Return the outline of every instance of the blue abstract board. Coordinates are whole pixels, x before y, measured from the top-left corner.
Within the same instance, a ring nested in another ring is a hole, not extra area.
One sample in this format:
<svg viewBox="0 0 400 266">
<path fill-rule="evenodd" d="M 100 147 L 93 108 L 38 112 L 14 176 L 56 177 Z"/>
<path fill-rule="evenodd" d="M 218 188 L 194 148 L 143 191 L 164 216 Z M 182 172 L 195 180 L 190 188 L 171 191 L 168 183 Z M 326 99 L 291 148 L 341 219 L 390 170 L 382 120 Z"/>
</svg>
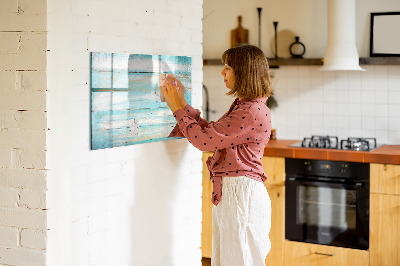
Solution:
<svg viewBox="0 0 400 266">
<path fill-rule="evenodd" d="M 176 123 L 159 87 L 163 82 L 167 74 L 172 74 L 180 80 L 185 88 L 185 99 L 191 105 L 191 57 L 180 56 L 112 53 L 91 52 L 91 149 L 93 150 L 123 146 L 149 142 L 166 140 Z"/>
</svg>

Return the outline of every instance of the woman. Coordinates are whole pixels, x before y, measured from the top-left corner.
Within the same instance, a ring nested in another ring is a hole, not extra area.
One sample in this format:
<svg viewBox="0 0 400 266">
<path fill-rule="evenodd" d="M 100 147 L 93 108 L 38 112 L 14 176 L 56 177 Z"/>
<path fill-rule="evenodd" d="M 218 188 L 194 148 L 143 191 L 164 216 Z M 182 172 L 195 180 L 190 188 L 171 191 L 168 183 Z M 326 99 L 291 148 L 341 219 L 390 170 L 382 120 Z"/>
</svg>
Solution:
<svg viewBox="0 0 400 266">
<path fill-rule="evenodd" d="M 191 144 L 202 151 L 214 151 L 214 155 L 208 159 L 207 164 L 213 184 L 213 193 L 212 197 L 213 207 L 213 240 L 212 265 L 234 266 L 238 265 L 265 265 L 265 259 L 270 249 L 269 235 L 271 219 L 271 203 L 266 189 L 263 183 L 266 179 L 261 162 L 264 149 L 269 140 L 271 127 L 270 111 L 266 105 L 266 99 L 272 94 L 268 64 L 265 56 L 259 48 L 251 45 L 244 45 L 226 50 L 222 56 L 222 61 L 225 65 L 221 72 L 225 85 L 229 90 L 227 95 L 232 95 L 237 97 L 228 111 L 217 122 L 208 122 L 200 117 L 200 111 L 192 108 L 184 99 L 184 89 L 181 83 L 171 75 L 162 89 L 167 103 L 178 123 L 170 136 L 185 136 Z"/>
</svg>

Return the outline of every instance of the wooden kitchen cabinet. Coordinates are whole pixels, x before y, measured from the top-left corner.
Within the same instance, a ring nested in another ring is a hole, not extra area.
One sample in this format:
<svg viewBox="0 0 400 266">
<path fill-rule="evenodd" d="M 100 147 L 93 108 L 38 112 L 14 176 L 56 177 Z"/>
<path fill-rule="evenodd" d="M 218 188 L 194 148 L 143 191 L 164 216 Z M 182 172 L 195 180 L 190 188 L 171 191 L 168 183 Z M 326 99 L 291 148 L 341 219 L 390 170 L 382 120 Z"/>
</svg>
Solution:
<svg viewBox="0 0 400 266">
<path fill-rule="evenodd" d="M 370 195 L 370 256 L 371 266 L 395 266 L 400 265 L 400 196 L 394 195 L 374 194 L 376 193 Z"/>
<path fill-rule="evenodd" d="M 370 176 L 371 182 L 370 207 L 370 266 L 389 266 L 400 265 L 400 183 L 400 165 L 378 164 L 370 164 L 371 172 Z"/>
<path fill-rule="evenodd" d="M 202 184 L 203 188 L 202 197 L 202 228 L 201 241 L 202 257 L 211 258 L 212 252 L 212 207 L 213 205 L 211 201 L 212 191 L 212 183 L 210 180 L 210 175 L 206 163 L 208 157 L 214 154 L 210 152 L 204 152 L 202 156 L 203 166 L 203 177 Z"/>
<path fill-rule="evenodd" d="M 284 251 L 285 255 L 284 264 L 286 266 L 353 266 L 365 266 L 369 265 L 369 255 L 368 251 L 345 248 L 313 244 L 290 241 L 286 240 L 284 244 Z"/>
<path fill-rule="evenodd" d="M 380 193 L 385 194 L 400 195 L 400 165 L 382 164 L 378 164 L 370 163 L 370 189 L 371 193 Z"/>
<path fill-rule="evenodd" d="M 284 212 L 285 208 L 284 204 L 285 194 L 284 195 L 285 190 L 284 186 L 271 185 L 265 184 L 271 201 L 271 228 L 269 236 L 271 243 L 271 249 L 268 254 L 266 258 L 266 266 L 276 266 L 283 265 L 284 236 L 285 234 L 285 224 L 284 220 L 285 214 Z"/>
<path fill-rule="evenodd" d="M 284 187 L 285 181 L 285 158 L 281 157 L 278 157 L 264 156 L 261 161 L 263 165 L 263 168 L 268 178 L 265 182 L 265 184 L 274 185 L 283 185 Z"/>
<path fill-rule="evenodd" d="M 271 243 L 271 249 L 266 259 L 266 266 L 276 266 L 283 265 L 284 236 L 285 234 L 285 187 L 284 188 L 285 180 L 285 158 L 281 157 L 276 157 L 264 156 L 262 159 L 263 168 L 268 178 L 265 183 L 271 202 L 271 230 L 269 235 Z"/>
<path fill-rule="evenodd" d="M 285 178 L 284 169 L 284 165 L 285 159 L 282 157 L 263 157 L 262 161 L 266 174 L 268 178 L 265 184 L 266 187 L 271 200 L 272 210 L 272 216 L 270 238 L 272 247 L 266 259 L 266 266 L 276 266 L 283 265 L 284 221 L 284 182 Z M 202 257 L 210 258 L 212 254 L 212 205 L 211 201 L 212 189 L 212 184 L 210 181 L 210 176 L 206 164 L 208 157 L 213 155 L 210 151 L 203 153 L 203 183 L 202 206 Z"/>
</svg>

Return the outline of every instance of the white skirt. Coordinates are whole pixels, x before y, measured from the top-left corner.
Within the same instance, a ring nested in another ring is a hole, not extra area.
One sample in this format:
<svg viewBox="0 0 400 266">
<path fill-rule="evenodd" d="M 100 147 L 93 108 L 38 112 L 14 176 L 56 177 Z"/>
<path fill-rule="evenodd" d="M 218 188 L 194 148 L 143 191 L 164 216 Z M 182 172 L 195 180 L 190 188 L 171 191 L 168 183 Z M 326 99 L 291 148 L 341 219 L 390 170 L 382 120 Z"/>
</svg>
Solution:
<svg viewBox="0 0 400 266">
<path fill-rule="evenodd" d="M 222 177 L 222 195 L 221 200 L 217 206 L 213 205 L 212 218 L 213 227 L 212 248 L 212 266 L 261 266 L 265 265 L 265 259 L 271 247 L 269 236 L 271 221 L 271 202 L 267 191 L 263 183 L 244 176 L 238 177 Z"/>
</svg>

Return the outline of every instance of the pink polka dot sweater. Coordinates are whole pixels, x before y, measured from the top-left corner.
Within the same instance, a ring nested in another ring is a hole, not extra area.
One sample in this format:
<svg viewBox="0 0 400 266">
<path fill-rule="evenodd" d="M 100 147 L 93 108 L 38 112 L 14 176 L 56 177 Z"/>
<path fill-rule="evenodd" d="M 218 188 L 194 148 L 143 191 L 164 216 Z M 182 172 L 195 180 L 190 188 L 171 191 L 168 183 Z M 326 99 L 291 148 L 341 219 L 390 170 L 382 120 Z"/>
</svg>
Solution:
<svg viewBox="0 0 400 266">
<path fill-rule="evenodd" d="M 221 181 L 224 176 L 245 176 L 263 182 L 267 179 L 261 163 L 263 155 L 264 149 L 270 139 L 271 121 L 270 111 L 266 105 L 267 97 L 263 98 L 235 100 L 226 114 L 224 114 L 217 122 L 209 122 L 200 117 L 200 111 L 188 105 L 184 109 L 180 109 L 174 112 L 174 116 L 178 123 L 171 133 L 169 137 L 186 137 L 191 144 L 202 151 L 214 151 L 214 155 L 208 158 L 207 163 L 213 185 L 213 193 L 211 201 L 214 205 L 218 205 L 221 199 Z"/>
</svg>

